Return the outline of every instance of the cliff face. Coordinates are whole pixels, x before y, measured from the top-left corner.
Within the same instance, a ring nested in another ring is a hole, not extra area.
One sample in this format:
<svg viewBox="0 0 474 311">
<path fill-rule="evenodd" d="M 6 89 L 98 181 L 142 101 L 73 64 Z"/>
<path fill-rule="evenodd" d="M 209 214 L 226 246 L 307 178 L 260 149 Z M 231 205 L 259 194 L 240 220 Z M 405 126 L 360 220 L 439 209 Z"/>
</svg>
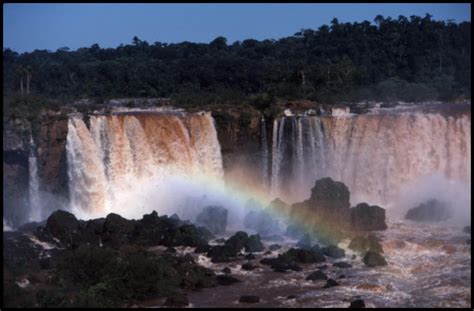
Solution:
<svg viewBox="0 0 474 311">
<path fill-rule="evenodd" d="M 14 119 L 4 123 L 3 129 L 3 206 L 4 218 L 15 224 L 23 221 L 28 209 L 28 190 L 29 178 L 28 180 L 29 164 L 28 157 L 29 151 L 29 147 L 28 143 L 30 131 L 30 124 L 27 120 L 21 119 Z"/>
</svg>

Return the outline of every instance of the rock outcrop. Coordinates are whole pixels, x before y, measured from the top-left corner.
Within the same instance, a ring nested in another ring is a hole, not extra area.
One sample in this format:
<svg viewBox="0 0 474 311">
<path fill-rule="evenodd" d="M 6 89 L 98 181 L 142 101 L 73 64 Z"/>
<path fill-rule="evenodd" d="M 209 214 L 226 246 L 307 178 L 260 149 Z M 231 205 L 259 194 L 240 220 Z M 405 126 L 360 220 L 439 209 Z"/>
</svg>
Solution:
<svg viewBox="0 0 474 311">
<path fill-rule="evenodd" d="M 202 211 L 196 218 L 196 223 L 205 227 L 213 234 L 224 234 L 226 230 L 228 213 L 228 210 L 220 206 L 206 206 Z"/>
<path fill-rule="evenodd" d="M 409 210 L 405 216 L 405 218 L 410 220 L 424 222 L 437 222 L 442 221 L 448 219 L 453 215 L 448 205 L 444 202 L 435 199 L 431 199 Z"/>
</svg>

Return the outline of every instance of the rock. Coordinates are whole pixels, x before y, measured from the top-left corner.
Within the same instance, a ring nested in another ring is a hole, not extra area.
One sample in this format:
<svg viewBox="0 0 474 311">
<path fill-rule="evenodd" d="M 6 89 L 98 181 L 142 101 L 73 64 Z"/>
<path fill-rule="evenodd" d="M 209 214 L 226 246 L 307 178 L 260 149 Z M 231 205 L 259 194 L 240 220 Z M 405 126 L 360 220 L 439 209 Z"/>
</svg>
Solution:
<svg viewBox="0 0 474 311">
<path fill-rule="evenodd" d="M 301 263 L 314 263 L 325 262 L 325 259 L 326 260 L 324 256 L 321 252 L 311 249 L 312 250 L 297 249 L 291 248 L 286 252 L 278 256 L 279 259 L 289 261 L 293 261 Z"/>
<path fill-rule="evenodd" d="M 268 211 L 259 210 L 261 211 L 251 211 L 245 216 L 244 220 L 244 224 L 245 228 L 251 229 L 256 231 L 260 234 L 267 235 L 278 230 L 278 221 L 271 216 Z"/>
<path fill-rule="evenodd" d="M 246 263 L 241 266 L 242 270 L 250 271 L 255 269 L 256 267 L 254 266 L 250 263 Z"/>
<path fill-rule="evenodd" d="M 246 245 L 247 241 L 249 238 L 246 232 L 240 231 L 238 231 L 224 243 L 224 246 L 228 249 L 230 253 L 235 254 L 234 256 L 242 250 Z"/>
<path fill-rule="evenodd" d="M 317 270 L 306 277 L 306 280 L 316 281 L 321 280 L 326 280 L 328 279 L 327 275 L 322 272 L 321 270 Z"/>
<path fill-rule="evenodd" d="M 188 306 L 189 304 L 189 302 L 185 295 L 180 293 L 174 293 L 167 298 L 164 305 L 170 307 L 181 307 Z"/>
<path fill-rule="evenodd" d="M 328 265 L 324 264 L 325 265 L 317 266 L 318 269 L 323 270 L 327 269 L 328 267 Z"/>
<path fill-rule="evenodd" d="M 227 267 L 226 267 L 224 268 L 223 268 L 222 272 L 226 274 L 231 274 L 231 269 Z"/>
<path fill-rule="evenodd" d="M 66 211 L 61 210 L 57 210 L 50 215 L 47 220 L 44 228 L 44 232 L 59 241 L 60 246 L 71 248 L 79 246 L 81 238 L 80 235 L 80 223 L 73 214 Z"/>
<path fill-rule="evenodd" d="M 463 232 L 466 233 L 471 234 L 471 226 L 467 226 L 463 228 Z"/>
<path fill-rule="evenodd" d="M 312 244 L 312 240 L 309 235 L 310 234 L 306 234 L 297 242 L 296 246 L 303 249 L 310 249 Z"/>
<path fill-rule="evenodd" d="M 256 303 L 260 302 L 260 298 L 259 296 L 249 295 L 244 295 L 240 297 L 239 302 L 244 303 Z"/>
<path fill-rule="evenodd" d="M 177 228 L 170 229 L 164 237 L 162 244 L 166 246 L 187 246 L 196 247 L 202 245 L 207 244 L 207 239 L 211 233 L 206 229 L 202 227 L 197 227 L 193 225 L 187 224 L 186 225 L 182 225 Z"/>
<path fill-rule="evenodd" d="M 375 230 L 386 230 L 387 226 L 385 222 L 385 209 L 375 205 L 370 206 L 366 203 L 361 203 L 352 208 L 351 209 L 351 219 L 352 228 L 356 230 L 370 231 Z"/>
<path fill-rule="evenodd" d="M 360 253 L 364 253 L 369 250 L 379 253 L 384 253 L 383 248 L 379 241 L 379 239 L 374 235 L 371 234 L 366 237 L 362 236 L 358 236 L 353 239 L 350 243 L 348 247 L 350 249 L 356 251 Z"/>
<path fill-rule="evenodd" d="M 336 281 L 332 279 L 328 279 L 326 285 L 325 284 L 323 288 L 328 288 L 336 286 L 337 286 L 341 285 Z"/>
<path fill-rule="evenodd" d="M 277 244 L 273 244 L 269 246 L 269 250 L 272 251 L 273 251 L 277 250 L 281 248 L 281 245 Z"/>
<path fill-rule="evenodd" d="M 112 248 L 117 249 L 121 246 L 128 243 L 134 231 L 134 225 L 133 221 L 124 218 L 117 214 L 111 213 L 106 216 L 105 221 L 103 225 L 102 242 L 104 246 L 107 246 Z"/>
<path fill-rule="evenodd" d="M 231 257 L 237 256 L 234 252 L 224 245 L 219 245 L 215 246 L 212 246 L 208 251 L 206 256 L 211 257 L 211 261 L 214 263 L 225 262 L 229 262 Z"/>
<path fill-rule="evenodd" d="M 352 268 L 352 265 L 346 262 L 337 262 L 332 265 L 339 268 Z"/>
<path fill-rule="evenodd" d="M 240 280 L 232 276 L 228 275 L 217 275 L 216 278 L 218 284 L 221 285 L 231 285 L 236 283 L 241 282 Z"/>
<path fill-rule="evenodd" d="M 271 251 L 267 251 L 263 254 L 266 255 L 270 255 L 273 253 Z"/>
<path fill-rule="evenodd" d="M 405 216 L 405 219 L 409 219 L 414 221 L 433 222 L 437 222 L 445 220 L 451 217 L 452 213 L 450 209 L 446 203 L 433 199 L 429 200 L 429 201 L 422 203 L 416 207 L 409 210 Z"/>
<path fill-rule="evenodd" d="M 383 256 L 373 251 L 368 251 L 365 256 L 364 255 L 363 261 L 368 267 L 385 266 L 387 265 L 387 263 Z"/>
<path fill-rule="evenodd" d="M 342 258 L 345 256 L 345 251 L 342 249 L 334 245 L 332 245 L 325 247 L 321 248 L 322 253 L 327 256 L 335 259 Z"/>
<path fill-rule="evenodd" d="M 206 206 L 200 214 L 196 217 L 196 223 L 201 225 L 207 228 L 211 233 L 216 234 L 224 234 L 226 230 L 227 220 L 228 214 L 228 210 L 220 206 Z"/>
<path fill-rule="evenodd" d="M 207 243 L 199 245 L 198 245 L 195 250 L 195 253 L 207 253 L 211 248 L 212 247 L 208 244 Z"/>
<path fill-rule="evenodd" d="M 258 234 L 254 235 L 251 235 L 247 240 L 245 243 L 245 251 L 248 252 L 259 252 L 264 250 L 264 247 Z"/>
<path fill-rule="evenodd" d="M 177 252 L 175 248 L 173 247 L 168 247 L 165 251 L 165 252 L 172 253 L 172 254 Z"/>
<path fill-rule="evenodd" d="M 288 296 L 287 297 L 288 301 L 290 299 L 295 299 L 299 297 L 296 295 L 290 295 Z"/>
<path fill-rule="evenodd" d="M 342 209 L 350 207 L 350 194 L 348 189 L 346 185 L 341 182 L 333 181 L 331 178 L 327 177 L 316 181 L 315 186 L 312 188 L 311 193 L 310 202 L 315 202 L 319 209 L 331 210 L 335 210 Z"/>
<path fill-rule="evenodd" d="M 41 227 L 44 227 L 46 224 L 46 220 L 39 222 L 32 222 L 26 223 L 18 227 L 17 231 L 19 231 L 27 233 L 33 233 Z"/>
<path fill-rule="evenodd" d="M 256 259 L 255 258 L 255 256 L 251 253 L 247 254 L 245 257 L 245 259 L 250 260 Z"/>
<path fill-rule="evenodd" d="M 343 274 L 337 277 L 339 279 L 343 279 L 347 277 Z"/>
<path fill-rule="evenodd" d="M 133 242 L 140 245 L 148 246 L 152 246 L 159 245 L 162 241 L 162 237 L 167 232 L 169 227 L 172 225 L 170 224 L 159 217 L 156 211 L 153 211 L 149 214 L 143 215 L 142 219 L 137 222 L 134 229 L 133 236 Z"/>
<path fill-rule="evenodd" d="M 350 304 L 349 308 L 365 308 L 365 303 L 362 299 L 359 299 L 352 301 Z"/>
</svg>

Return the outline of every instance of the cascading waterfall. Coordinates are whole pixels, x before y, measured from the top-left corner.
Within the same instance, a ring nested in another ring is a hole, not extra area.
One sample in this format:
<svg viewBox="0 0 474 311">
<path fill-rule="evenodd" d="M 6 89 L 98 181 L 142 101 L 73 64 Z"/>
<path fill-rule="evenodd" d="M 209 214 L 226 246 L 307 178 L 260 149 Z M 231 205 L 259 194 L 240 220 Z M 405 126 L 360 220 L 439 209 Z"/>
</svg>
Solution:
<svg viewBox="0 0 474 311">
<path fill-rule="evenodd" d="M 222 181 L 223 172 L 220 148 L 212 117 L 208 113 L 196 114 L 162 113 L 139 113 L 137 114 L 93 115 L 89 118 L 90 128 L 88 128 L 82 118 L 77 116 L 70 117 L 68 124 L 68 132 L 66 148 L 67 152 L 70 197 L 72 209 L 81 215 L 99 215 L 122 208 L 127 204 L 145 204 L 140 199 L 151 193 L 156 193 L 163 182 L 177 176 L 204 176 Z M 156 205 L 161 202 L 151 202 Z"/>
<path fill-rule="evenodd" d="M 261 121 L 261 134 L 262 156 L 262 177 L 264 189 L 267 190 L 268 186 L 268 181 L 269 177 L 268 166 L 269 157 L 268 146 L 265 117 L 262 116 Z"/>
<path fill-rule="evenodd" d="M 37 158 L 35 153 L 36 151 L 36 147 L 33 140 L 32 135 L 30 135 L 29 158 L 28 157 L 29 163 L 29 202 L 30 210 L 29 221 L 37 221 L 41 220 L 41 215 L 42 210 L 41 207 L 41 202 L 39 194 L 39 186 L 38 169 Z"/>
<path fill-rule="evenodd" d="M 350 188 L 353 204 L 363 200 L 373 203 L 383 204 L 389 202 L 397 196 L 401 187 L 423 176 L 436 173 L 441 174 L 447 179 L 469 183 L 471 178 L 470 173 L 470 148 L 471 144 L 470 129 L 471 123 L 469 114 L 454 115 L 434 113 L 397 113 L 395 114 L 372 114 L 353 116 L 329 117 L 299 116 L 283 117 L 274 121 L 272 155 L 272 171 L 271 190 L 273 195 L 292 201 L 306 199 L 315 180 L 327 176 L 344 182 Z"/>
</svg>

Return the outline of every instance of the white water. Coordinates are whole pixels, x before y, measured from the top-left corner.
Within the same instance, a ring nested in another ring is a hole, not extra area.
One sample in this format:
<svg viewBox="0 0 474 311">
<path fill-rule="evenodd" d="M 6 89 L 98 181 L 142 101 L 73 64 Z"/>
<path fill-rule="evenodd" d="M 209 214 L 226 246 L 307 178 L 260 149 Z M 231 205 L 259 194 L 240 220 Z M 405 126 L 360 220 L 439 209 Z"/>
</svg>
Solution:
<svg viewBox="0 0 474 311">
<path fill-rule="evenodd" d="M 32 136 L 30 134 L 30 140 L 29 163 L 29 204 L 30 208 L 29 221 L 38 221 L 42 220 L 41 217 L 42 209 L 41 205 L 41 201 L 39 193 L 39 184 L 38 169 L 37 158 L 35 153 L 36 147 L 33 140 Z"/>
<path fill-rule="evenodd" d="M 268 187 L 269 177 L 268 166 L 269 158 L 268 145 L 266 127 L 265 119 L 262 115 L 261 122 L 261 134 L 262 156 L 262 176 L 263 186 L 266 191 Z"/>
<path fill-rule="evenodd" d="M 67 151 L 69 184 L 71 199 L 71 208 L 80 216 L 88 218 L 115 212 L 127 217 L 141 217 L 144 213 L 156 209 L 160 214 L 172 211 L 178 198 L 182 201 L 191 193 L 203 193 L 189 190 L 211 182 L 217 182 L 223 179 L 222 159 L 213 120 L 210 114 L 184 114 L 148 113 L 132 115 L 127 114 L 102 116 L 90 116 L 90 130 L 81 117 L 71 117 L 68 124 Z"/>
<path fill-rule="evenodd" d="M 316 180 L 327 176 L 345 183 L 351 192 L 351 203 L 355 204 L 362 201 L 378 204 L 388 204 L 398 199 L 403 186 L 425 179 L 434 174 L 443 178 L 446 183 L 455 182 L 468 186 L 471 180 L 470 172 L 471 122 L 467 114 L 449 115 L 411 112 L 385 115 L 369 115 L 334 117 L 314 117 L 310 116 L 284 117 L 274 121 L 271 190 L 273 195 L 291 201 L 303 200 L 308 198 Z"/>
</svg>

